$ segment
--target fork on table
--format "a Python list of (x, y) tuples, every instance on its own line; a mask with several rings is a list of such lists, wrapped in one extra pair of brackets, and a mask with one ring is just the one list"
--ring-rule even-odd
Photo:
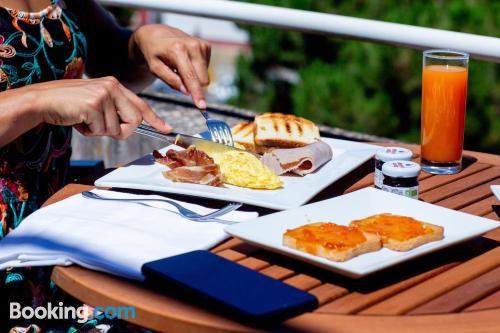
[(84, 198), (101, 200), (116, 201), (128, 202), (161, 209), (161, 208), (149, 205), (145, 202), (165, 202), (175, 207), (180, 215), (187, 219), (197, 222), (217, 222), (225, 224), (233, 224), (233, 221), (221, 220), (217, 218), (224, 215), (241, 207), (243, 204), (234, 202), (227, 205), (208, 214), (199, 214), (187, 208), (175, 201), (164, 198), (116, 198), (106, 197), (89, 191), (85, 191), (81, 193)]

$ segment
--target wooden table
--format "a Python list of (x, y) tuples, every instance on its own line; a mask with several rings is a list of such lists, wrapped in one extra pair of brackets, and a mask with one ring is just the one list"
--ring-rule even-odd
[[(230, 239), (212, 250), (219, 255), (308, 292), (318, 298), (320, 306), (316, 311), (298, 316), (270, 329), (278, 331), (333, 332), (496, 332), (500, 332), (500, 229), (496, 229), (480, 238), (426, 256), (359, 280), (351, 280), (292, 259), (251, 246), (237, 239)], [(108, 275), (73, 266), (55, 268), (52, 277), (57, 285), (78, 299), (90, 305), (113, 306), (135, 306), (137, 314), (134, 323), (160, 332), (235, 332), (256, 330), (192, 304), (157, 293), (136, 283)], [(457, 175), (439, 176), (422, 173), (420, 179), (421, 199), (431, 203), (499, 221), (499, 201), (492, 195), (489, 185), (500, 184), (500, 156), (469, 152), (465, 152), (465, 169)], [(373, 185), (373, 161), (370, 161), (325, 190), (312, 200), (320, 200)], [(73, 184), (66, 187), (52, 197), (48, 204), (90, 188), (86, 186)], [(418, 157), (419, 146), (408, 146)]]

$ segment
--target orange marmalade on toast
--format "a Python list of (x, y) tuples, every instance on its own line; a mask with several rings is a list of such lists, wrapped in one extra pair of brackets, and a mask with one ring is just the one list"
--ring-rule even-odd
[(367, 233), (371, 233), (376, 234), (381, 237), (383, 242), (387, 241), (388, 239), (392, 239), (400, 241), (404, 241), (428, 234), (433, 232), (430, 228), (426, 228), (423, 223), (413, 218), (386, 213), (368, 217), (364, 219), (351, 221), (351, 226), (357, 227)]
[(317, 223), (309, 224), (293, 229), (288, 229), (283, 235), (294, 239), (296, 247), (310, 254), (317, 255), (319, 246), (329, 250), (345, 250), (353, 248), (366, 241), (366, 237), (364, 235), (358, 228), (354, 227), (338, 225), (334, 223), (324, 222), (319, 222)]

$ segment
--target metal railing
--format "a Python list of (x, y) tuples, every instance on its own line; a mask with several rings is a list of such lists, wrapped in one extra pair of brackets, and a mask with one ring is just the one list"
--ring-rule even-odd
[(291, 30), (370, 41), (418, 49), (430, 49), (434, 48), (460, 50), (468, 53), (475, 58), (495, 62), (500, 62), (500, 38), (428, 28), (338, 15), (314, 12), (278, 7), (223, 0), (100, 0), (103, 4), (176, 13), (227, 20), (231, 21)]

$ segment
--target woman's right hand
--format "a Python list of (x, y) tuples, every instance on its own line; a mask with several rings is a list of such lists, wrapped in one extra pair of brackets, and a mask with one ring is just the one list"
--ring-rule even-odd
[(171, 126), (156, 115), (147, 103), (125, 87), (114, 76), (101, 78), (80, 80), (57, 80), (30, 86), (30, 90), (35, 93), (35, 99), (41, 122), (56, 125), (73, 126), (81, 133), (86, 136), (108, 136), (118, 139), (124, 139), (130, 136), (141, 122), (145, 121), (150, 125), (159, 130), (167, 133), (172, 130)]

